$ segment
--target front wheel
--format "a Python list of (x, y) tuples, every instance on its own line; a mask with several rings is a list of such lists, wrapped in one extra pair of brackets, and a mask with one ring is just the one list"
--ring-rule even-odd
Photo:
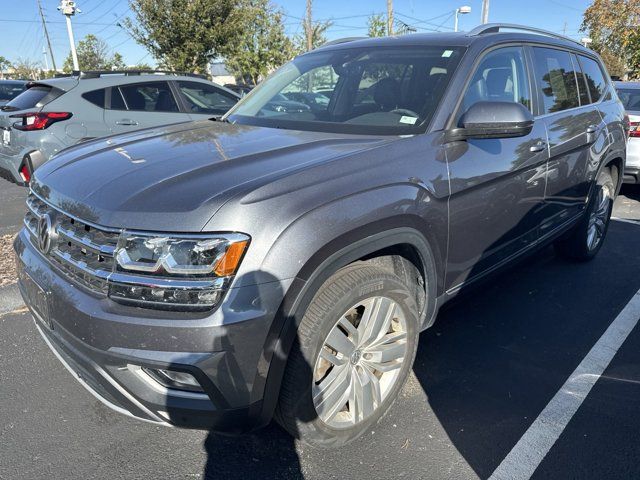
[(286, 367), (276, 418), (291, 434), (312, 445), (337, 447), (352, 441), (380, 420), (390, 407), (407, 379), (415, 357), (418, 334), (418, 314), (415, 301), (404, 283), (394, 274), (384, 269), (363, 264), (356, 264), (342, 269), (325, 282), (312, 301), (303, 317), (298, 334)]
[(555, 243), (556, 251), (563, 257), (581, 261), (586, 261), (594, 258), (602, 246), (607, 233), (615, 197), (616, 185), (611, 169), (605, 167), (598, 176), (592, 197), (589, 203), (584, 217), (569, 234), (568, 236), (559, 240)]

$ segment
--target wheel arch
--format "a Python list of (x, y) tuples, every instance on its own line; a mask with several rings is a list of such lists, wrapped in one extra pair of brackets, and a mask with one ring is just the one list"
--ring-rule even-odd
[[(264, 364), (260, 370), (268, 372), (265, 379), (261, 424), (268, 422), (272, 417), (277, 404), (282, 380), (288, 356), (297, 334), (297, 329), (308, 306), (321, 285), (336, 272), (346, 266), (359, 261), (370, 262), (382, 256), (404, 256), (407, 261), (419, 261), (418, 267), (424, 277), (425, 299), (421, 317), (421, 328), (431, 327), (437, 313), (439, 284), (444, 275), (442, 264), (438, 262), (434, 246), (415, 226), (408, 224), (407, 219), (387, 219), (360, 228), (355, 232), (348, 232), (336, 238), (314, 253), (301, 268), (298, 275), (285, 295), (272, 326), (266, 345), (272, 345), (270, 349), (265, 348)], [(270, 359), (266, 357), (267, 351), (271, 351)], [(381, 225), (386, 225), (386, 229), (381, 229)], [(400, 222), (392, 228), (389, 227)]]

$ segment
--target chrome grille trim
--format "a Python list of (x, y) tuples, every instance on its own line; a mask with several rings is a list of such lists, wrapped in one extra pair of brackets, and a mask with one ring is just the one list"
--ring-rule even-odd
[(74, 232), (59, 225), (57, 227), (57, 231), (60, 235), (74, 243), (80, 246), (90, 249), (99, 254), (104, 255), (113, 256), (115, 252), (116, 246), (111, 246), (101, 245), (94, 242), (90, 239), (76, 235)]
[(26, 202), (28, 209), (24, 219), (24, 225), (30, 236), (30, 242), (37, 248), (37, 233), (39, 219), (46, 213), (54, 215), (56, 219), (55, 228), (59, 238), (57, 245), (47, 254), (41, 253), (71, 281), (90, 290), (95, 293), (106, 296), (108, 292), (108, 280), (113, 271), (114, 255), (121, 230), (101, 227), (78, 219), (49, 204), (31, 191)]

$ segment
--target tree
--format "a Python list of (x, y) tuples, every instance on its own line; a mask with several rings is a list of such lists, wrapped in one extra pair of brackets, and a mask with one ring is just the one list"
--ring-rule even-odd
[[(78, 61), (80, 69), (85, 71), (90, 70), (106, 70), (121, 69), (125, 66), (121, 55), (117, 52), (109, 57), (109, 49), (106, 43), (92, 34), (88, 34), (78, 43), (77, 48)], [(63, 71), (67, 73), (73, 71), (73, 64), (71, 52), (65, 60), (63, 67)]]
[(126, 18), (123, 25), (136, 41), (143, 46), (158, 60), (161, 67), (171, 70), (201, 73), (206, 73), (208, 65), (212, 59), (218, 57), (226, 45), (238, 32), (237, 26), (230, 19), (238, 6), (240, 0), (130, 0), (130, 7), (134, 14), (136, 22)]
[(292, 58), (295, 54), (291, 40), (285, 35), (282, 12), (278, 10), (267, 0), (243, 0), (239, 8), (235, 10), (230, 20), (239, 30), (239, 34), (232, 37), (223, 52), (226, 62), (226, 67), (237, 77), (248, 83), (256, 84), (270, 72)]
[(8, 61), (5, 57), (1, 56), (0, 57), (0, 79), (4, 79), (4, 71), (10, 67), (11, 67), (11, 62)]
[(640, 21), (640, 0), (594, 0), (584, 14), (581, 30), (587, 32), (592, 40), (591, 47), (600, 53), (608, 51), (610, 55), (620, 60), (631, 70), (634, 77), (640, 75)]
[(28, 80), (26, 79), (38, 80), (42, 77), (41, 72), (42, 72), (40, 64), (32, 61), (28, 59), (18, 58), (12, 65), (13, 70), (12, 77), (15, 79), (21, 79)]
[(625, 74), (626, 70), (624, 61), (619, 58), (612, 53), (607, 48), (601, 48), (599, 53), (610, 75), (622, 78)]
[(384, 16), (380, 14), (374, 14), (369, 17), (367, 21), (368, 31), (368, 37), (383, 37), (387, 35), (387, 22)]
[(295, 49), (297, 53), (302, 53), (310, 50), (307, 48), (310, 40), (311, 49), (318, 48), (327, 42), (326, 31), (332, 26), (332, 22), (313, 22), (309, 23), (306, 21), (302, 21), (303, 33), (298, 35), (294, 39)]

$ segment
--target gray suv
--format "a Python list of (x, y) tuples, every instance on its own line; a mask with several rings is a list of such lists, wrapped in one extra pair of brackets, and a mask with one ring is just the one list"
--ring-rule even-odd
[[(423, 34), (342, 42), (304, 54), (279, 69), (219, 120), (167, 126), (88, 142), (63, 152), (34, 173), (24, 228), (15, 242), (21, 291), (47, 344), (85, 387), (113, 409), (155, 423), (239, 433), (266, 424), (274, 415), (290, 433), (316, 446), (344, 445), (373, 426), (393, 404), (412, 367), (420, 332), (434, 324), (439, 308), (463, 290), (515, 260), (552, 242), (565, 258), (591, 260), (601, 248), (624, 170), (627, 133), (623, 107), (598, 56), (573, 41), (527, 28), (490, 24), (467, 33)], [(270, 101), (283, 97), (315, 101), (308, 109), (271, 109)], [(330, 100), (320, 103), (313, 100), (318, 92)]]
[(0, 177), (19, 184), (28, 185), (34, 170), (64, 148), (95, 138), (166, 124), (209, 118), (225, 114), (241, 98), (238, 94), (196, 75), (177, 75), (164, 72), (130, 71), (121, 72), (110, 71), (106, 72), (84, 72), (65, 77), (28, 83), (25, 91), (0, 108)]

